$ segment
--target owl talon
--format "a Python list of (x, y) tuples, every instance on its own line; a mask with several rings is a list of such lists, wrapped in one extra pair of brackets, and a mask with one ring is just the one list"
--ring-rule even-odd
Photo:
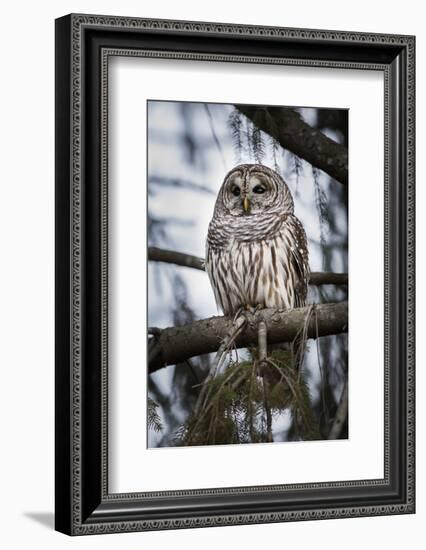
[(239, 308), (234, 315), (232, 319), (232, 323), (235, 325), (238, 319), (243, 318), (245, 323), (249, 323), (250, 322), (251, 310), (250, 312), (248, 308), (249, 307), (245, 306)]
[(232, 319), (234, 325), (238, 319), (242, 317), (244, 318), (245, 322), (251, 325), (255, 324), (257, 320), (255, 316), (258, 311), (264, 309), (264, 307), (262, 304), (258, 304), (254, 307), (248, 304), (240, 307), (235, 313)]
[(236, 312), (234, 315), (233, 319), (232, 321), (234, 325), (236, 321), (242, 314), (246, 313), (245, 312), (243, 307), (240, 307)]
[(261, 304), (257, 304), (255, 307), (248, 305), (245, 306), (246, 311), (250, 312), (253, 316), (254, 315), (259, 311), (265, 307)]

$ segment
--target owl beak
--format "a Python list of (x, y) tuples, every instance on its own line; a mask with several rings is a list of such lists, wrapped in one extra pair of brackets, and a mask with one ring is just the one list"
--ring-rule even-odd
[(247, 196), (245, 196), (243, 200), (243, 206), (244, 212), (248, 213), (250, 209), (250, 204), (249, 200)]

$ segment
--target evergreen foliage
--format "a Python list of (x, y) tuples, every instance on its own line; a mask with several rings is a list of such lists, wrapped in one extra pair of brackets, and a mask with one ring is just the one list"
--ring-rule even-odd
[(159, 406), (157, 402), (152, 399), (153, 398), (148, 397), (147, 414), (147, 420), (148, 428), (153, 430), (157, 432), (162, 432), (163, 428), (162, 422), (157, 410)]
[(201, 410), (189, 417), (187, 421), (176, 433), (175, 445), (210, 445), (267, 442), (267, 410), (274, 416), (286, 411), (290, 411), (298, 427), (298, 433), (294, 439), (320, 439), (316, 418), (312, 410), (308, 389), (301, 372), (294, 368), (294, 360), (291, 352), (284, 350), (275, 350), (270, 353), (265, 365), (261, 366), (257, 357), (257, 350), (253, 349), (249, 360), (240, 362), (231, 360), (225, 370), (207, 383), (207, 398)]

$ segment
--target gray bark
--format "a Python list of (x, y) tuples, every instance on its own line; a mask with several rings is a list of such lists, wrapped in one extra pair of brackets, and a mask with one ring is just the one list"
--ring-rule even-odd
[[(304, 323), (313, 306), (315, 311), (310, 315), (307, 330), (307, 338), (311, 338), (347, 332), (348, 328), (348, 306), (347, 302), (314, 305), (291, 310), (264, 309), (251, 316), (244, 331), (237, 337), (235, 344), (237, 348), (246, 347), (257, 344), (258, 333), (257, 326), (259, 320), (264, 320), (266, 324), (268, 337), (268, 344), (273, 344), (293, 341)], [(153, 337), (149, 344), (149, 361), (148, 372), (152, 373), (168, 365), (178, 364), (192, 357), (214, 352), (220, 348), (221, 343), (228, 335), (233, 325), (232, 319), (227, 317), (212, 317), (207, 319), (197, 321), (187, 325), (167, 328), (160, 331), (159, 335)]]
[(188, 254), (160, 248), (154, 247), (148, 247), (148, 260), (169, 263), (186, 267), (188, 267), (200, 270), (204, 270), (204, 259)]

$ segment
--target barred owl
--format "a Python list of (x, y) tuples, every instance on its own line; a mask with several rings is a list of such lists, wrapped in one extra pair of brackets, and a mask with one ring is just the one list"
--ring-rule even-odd
[(206, 247), (206, 270), (213, 288), (216, 302), (225, 315), (235, 314), (240, 308), (261, 307), (287, 309), (304, 306), (306, 302), (309, 271), (306, 235), (302, 224), (294, 214), (294, 205), (291, 193), (286, 183), (274, 170), (259, 164), (243, 164), (234, 168), (227, 174), (218, 194), (212, 219), (209, 226)]

